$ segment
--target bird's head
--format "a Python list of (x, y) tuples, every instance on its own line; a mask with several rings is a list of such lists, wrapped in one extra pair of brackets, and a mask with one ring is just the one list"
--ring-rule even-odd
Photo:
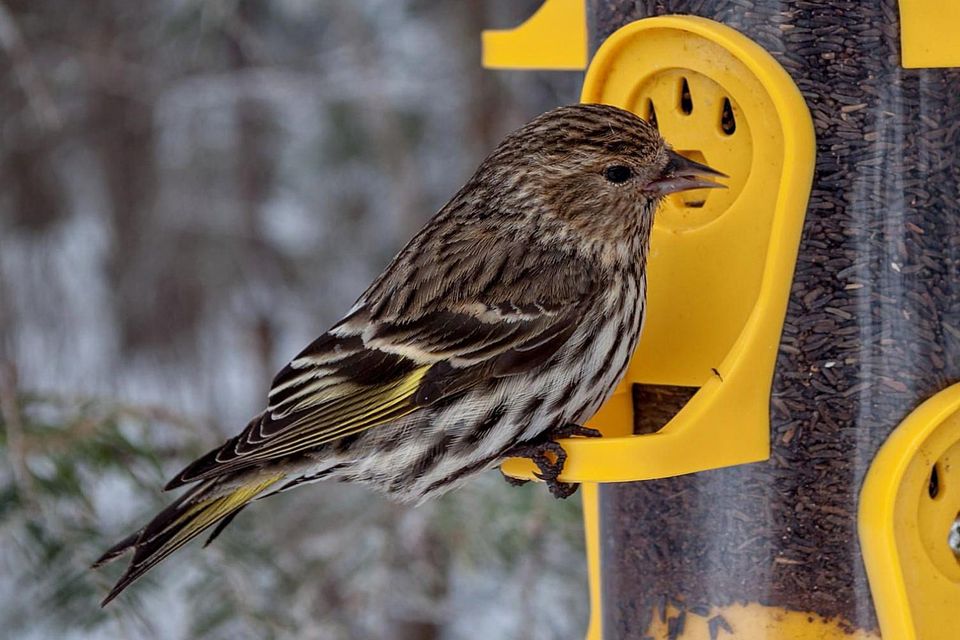
[(670, 149), (655, 127), (628, 111), (608, 105), (582, 104), (556, 108), (536, 118), (506, 138), (480, 169), (475, 179), (497, 187), (488, 197), (498, 200), (497, 210), (515, 212), (557, 235), (591, 240), (586, 246), (646, 244), (655, 210), (665, 195), (683, 190), (724, 186), (708, 179), (725, 176), (716, 170), (683, 157)]

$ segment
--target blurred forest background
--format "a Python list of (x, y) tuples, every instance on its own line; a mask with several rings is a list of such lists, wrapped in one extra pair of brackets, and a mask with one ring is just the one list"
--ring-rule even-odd
[(513, 27), (533, 12), (540, 0), (200, 0), (128, 1), (0, 0), (0, 457), (0, 627), (7, 638), (286, 638), (347, 639), (582, 638), (588, 611), (578, 500), (554, 501), (541, 486), (510, 487), (492, 472), (455, 494), (415, 509), (393, 505), (364, 489), (341, 485), (316, 485), (255, 505), (210, 548), (187, 547), (102, 612), (97, 604), (121, 568), (87, 571), (90, 561), (168, 500), (159, 490), (168, 476), (197, 454), (235, 432), (261, 407), (273, 372), (341, 315), (399, 247), (449, 198), (503, 135), (546, 108), (577, 100), (579, 75), (490, 72), (479, 67), (480, 30)]

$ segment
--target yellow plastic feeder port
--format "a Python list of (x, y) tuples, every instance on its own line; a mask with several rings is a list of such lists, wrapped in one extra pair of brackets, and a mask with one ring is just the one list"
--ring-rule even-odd
[[(769, 455), (769, 391), (814, 168), (815, 144), (812, 122), (802, 97), (787, 73), (764, 49), (736, 31), (711, 20), (687, 16), (661, 16), (633, 22), (612, 34), (598, 51), (587, 72), (581, 101), (614, 104), (656, 122), (663, 136), (677, 150), (729, 174), (728, 189), (681, 194), (665, 202), (656, 216), (648, 268), (648, 315), (641, 342), (619, 387), (590, 424), (604, 432), (605, 438), (564, 440), (562, 444), (569, 454), (561, 480), (572, 482), (625, 482), (672, 476), (766, 459)], [(631, 386), (638, 383), (698, 388), (688, 403), (657, 433), (634, 436)], [(504, 462), (505, 474), (530, 479), (535, 467), (527, 460), (514, 459)]]
[(882, 446), (868, 471), (861, 493), (858, 525), (863, 555), (883, 637), (899, 640), (953, 640), (960, 637), (960, 624), (957, 620), (956, 604), (960, 601), (960, 556), (951, 544), (960, 544), (955, 538), (960, 514), (960, 383), (934, 395), (907, 417)]

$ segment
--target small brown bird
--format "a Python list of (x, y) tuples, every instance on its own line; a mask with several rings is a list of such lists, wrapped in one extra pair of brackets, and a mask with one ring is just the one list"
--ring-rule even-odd
[(564, 498), (576, 488), (556, 481), (566, 456), (554, 439), (575, 435), (600, 435), (580, 425), (594, 414), (622, 376), (639, 337), (645, 310), (645, 267), (653, 215), (662, 197), (675, 191), (721, 186), (704, 178), (724, 175), (672, 152), (651, 125), (631, 113), (610, 105), (563, 106), (540, 116), (506, 138), (480, 166), (472, 178), (400, 252), (339, 322), (294, 358), (274, 379), (265, 408), (241, 433), (186, 467), (165, 488), (195, 485), (141, 529), (107, 551), (94, 567), (133, 549), (133, 560), (103, 604), (188, 541), (216, 523), (208, 543), (251, 501), (309, 482), (328, 479), (365, 483), (402, 501), (417, 502), (443, 493), (510, 456), (532, 457), (553, 494)]

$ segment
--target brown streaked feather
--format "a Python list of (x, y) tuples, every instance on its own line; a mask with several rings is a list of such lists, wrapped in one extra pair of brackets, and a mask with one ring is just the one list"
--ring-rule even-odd
[[(485, 379), (519, 373), (544, 362), (565, 342), (582, 317), (583, 305), (594, 299), (611, 273), (605, 272), (604, 256), (584, 249), (643, 234), (650, 220), (613, 207), (602, 216), (592, 210), (606, 205), (598, 201), (585, 213), (573, 206), (583, 194), (575, 181), (603, 168), (600, 164), (584, 174), (598, 147), (616, 155), (627, 149), (663, 149), (655, 131), (638, 129), (632, 115), (596, 106), (581, 106), (573, 117), (540, 117), (510, 137), (481, 166), (472, 180), (400, 252), (360, 298), (351, 313), (292, 360), (274, 379), (267, 411), (238, 435), (186, 468), (167, 487), (174, 487), (301, 452), (340, 438), (352, 436), (470, 388)], [(544, 167), (572, 166), (557, 173), (527, 174), (531, 187), (544, 188), (551, 179), (567, 186), (553, 189), (564, 201), (531, 200), (518, 209), (503, 200), (505, 192), (528, 188), (513, 175), (497, 175), (507, 159), (542, 152), (541, 146), (563, 150), (555, 162), (543, 157)], [(424, 371), (421, 387), (377, 412), (373, 408), (393, 397), (382, 392), (417, 372)], [(587, 151), (569, 156), (573, 139)], [(619, 124), (637, 138), (624, 140)], [(615, 234), (598, 240), (597, 234)]]
[(226, 473), (259, 465), (322, 445), (396, 419), (418, 408), (410, 401), (427, 367), (422, 366), (388, 385), (362, 387), (356, 385), (354, 393), (343, 395), (335, 400), (286, 417), (284, 426), (268, 433), (264, 429), (271, 424), (266, 414), (250, 423), (241, 434), (227, 441), (223, 446), (208, 453), (181, 471), (166, 487), (173, 488)]
[[(285, 409), (281, 414), (266, 412), (240, 434), (185, 468), (167, 485), (168, 489), (300, 453), (390, 422), (486, 380), (517, 374), (543, 364), (562, 345), (582, 319), (583, 307), (576, 298), (560, 299), (555, 295), (540, 302), (501, 303), (493, 305), (478, 301), (460, 301), (460, 312), (444, 311), (425, 313), (405, 323), (400, 320), (368, 321), (359, 327), (368, 346), (360, 348), (355, 336), (323, 336), (303, 351), (277, 377), (270, 398), (272, 407)], [(337, 381), (318, 390), (326, 396), (312, 403), (310, 394), (299, 395), (306, 386), (322, 384), (325, 376)], [(393, 351), (408, 352), (412, 349), (431, 365), (424, 365)], [(575, 281), (580, 288), (592, 280), (581, 277)], [(398, 385), (404, 388), (397, 396)]]
[[(284, 477), (284, 472), (276, 472), (270, 475), (245, 479), (235, 479), (236, 487), (227, 489), (221, 488), (218, 479), (196, 486), (162, 511), (139, 532), (133, 542), (120, 549), (120, 545), (130, 542), (133, 535), (117, 545), (98, 560), (97, 564), (108, 562), (132, 547), (134, 551), (133, 559), (122, 576), (100, 605), (105, 606), (131, 583), (208, 528), (233, 517), (236, 513), (257, 496)], [(219, 527), (214, 536), (221, 531), (223, 527)]]
[(203, 547), (207, 547), (215, 541), (225, 529), (225, 528), (231, 524), (236, 517), (249, 503), (245, 503), (244, 505), (235, 509), (217, 523), (214, 529), (203, 543)]

